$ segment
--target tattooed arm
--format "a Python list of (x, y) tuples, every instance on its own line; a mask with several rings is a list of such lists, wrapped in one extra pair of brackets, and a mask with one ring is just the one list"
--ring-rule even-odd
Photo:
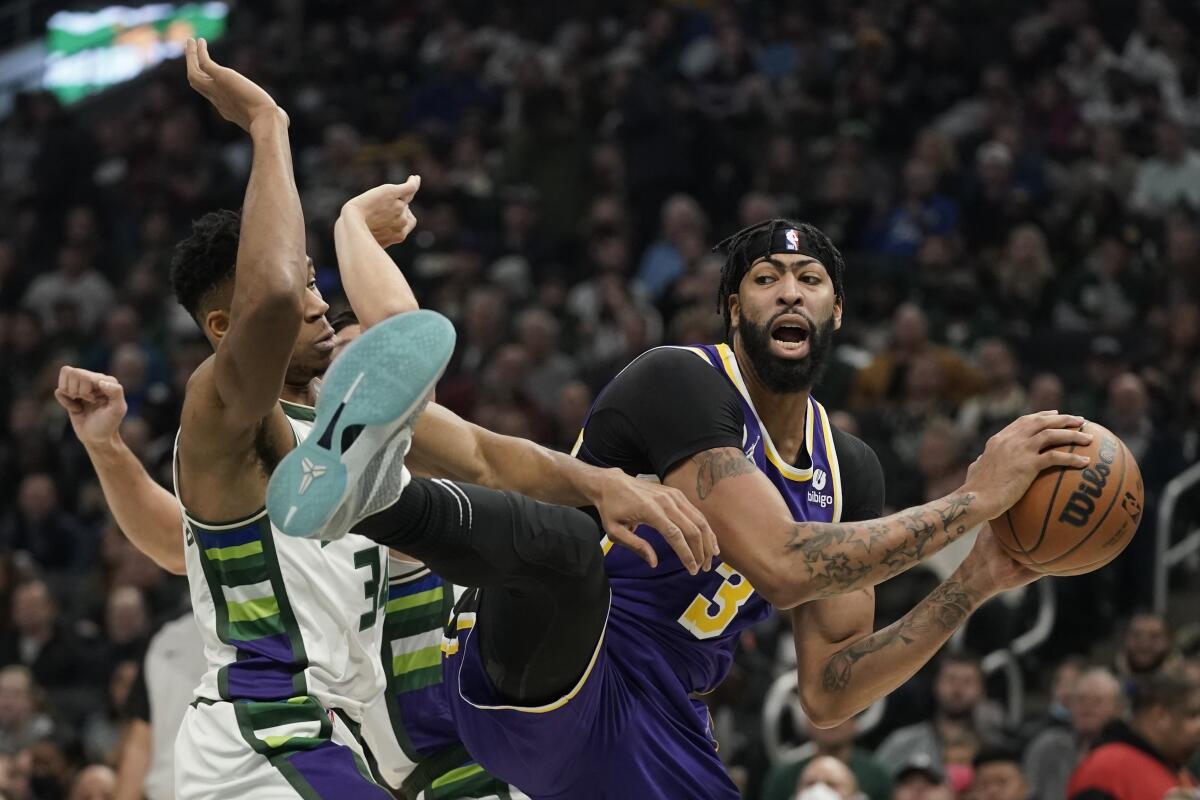
[(857, 592), (834, 603), (818, 602), (800, 606), (792, 611), (801, 700), (807, 715), (820, 727), (834, 727), (900, 686), (921, 668), (984, 601), (1002, 591), (1031, 582), (1038, 576), (1011, 560), (999, 546), (989, 528), (982, 529), (972, 551), (956, 571), (904, 617), (881, 631), (872, 633), (869, 613), (874, 603), (868, 592)]
[(1078, 431), (1082, 418), (1046, 413), (1021, 417), (991, 439), (963, 488), (943, 499), (878, 520), (840, 524), (795, 522), (775, 487), (737, 448), (723, 447), (705, 450), (680, 463), (666, 475), (663, 482), (684, 492), (707, 518), (717, 536), (723, 558), (749, 579), (757, 591), (776, 607), (786, 609), (814, 599), (844, 594), (873, 586), (927, 558), (974, 527), (1000, 515), (1019, 499), (1041, 470), (1054, 466), (1083, 467), (1087, 459), (1055, 448), (1065, 444), (1087, 444), (1091, 436)]

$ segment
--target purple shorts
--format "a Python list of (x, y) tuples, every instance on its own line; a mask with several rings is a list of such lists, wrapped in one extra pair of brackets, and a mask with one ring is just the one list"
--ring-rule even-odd
[(653, 647), (615, 625), (611, 616), (587, 670), (570, 692), (553, 703), (534, 708), (508, 706), (497, 696), (483, 666), (472, 613), (461, 613), (453, 623), (458, 636), (445, 645), (443, 684), (459, 736), (474, 759), (494, 775), (539, 800), (606, 798), (733, 800), (741, 797), (718, 756), (704, 705), (687, 697), (681, 686), (670, 692), (671, 676), (662, 674), (662, 662), (653, 658)]

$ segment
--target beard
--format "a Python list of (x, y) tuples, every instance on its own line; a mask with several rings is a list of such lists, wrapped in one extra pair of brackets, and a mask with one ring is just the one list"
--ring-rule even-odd
[(776, 315), (762, 325), (757, 325), (744, 317), (739, 322), (737, 329), (742, 338), (744, 349), (757, 376), (770, 391), (779, 394), (791, 394), (811, 389), (820, 377), (831, 350), (834, 322), (832, 316), (820, 325), (813, 325), (811, 319), (805, 314), (811, 325), (808, 340), (809, 354), (801, 359), (780, 358), (770, 351), (771, 336), (770, 327), (776, 317), (793, 311), (785, 310)]

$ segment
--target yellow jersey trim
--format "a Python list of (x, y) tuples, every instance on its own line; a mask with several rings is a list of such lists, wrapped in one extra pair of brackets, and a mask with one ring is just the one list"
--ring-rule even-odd
[(833, 439), (832, 428), (827, 412), (821, 404), (813, 400), (812, 402), (820, 413), (827, 458), (831, 472), (832, 490), (834, 500), (832, 522), (837, 523), (841, 521), (842, 505), (843, 500), (840, 477), (840, 468)]
[(591, 675), (605, 641), (608, 620), (611, 613), (611, 589), (609, 595), (609, 606), (604, 625), (590, 660), (585, 671), (576, 684), (567, 694), (557, 700), (545, 705), (535, 707), (504, 705), (480, 705), (473, 702), (463, 694), (462, 687), (461, 669), (458, 678), (458, 690), (461, 698), (473, 707), (482, 710), (504, 710), (535, 714), (548, 713), (556, 710), (564, 706), (572, 700), (582, 689)]
[[(812, 476), (812, 464), (806, 469), (799, 469), (789, 464), (779, 456), (767, 428), (757, 413), (747, 388), (743, 380), (734, 355), (730, 347), (725, 344), (718, 344), (717, 347), (726, 373), (745, 400), (759, 424), (763, 442), (764, 451), (768, 459), (786, 479), (800, 482), (809, 481)], [(811, 398), (806, 412), (804, 445), (807, 453), (811, 455), (814, 429), (814, 419), (813, 402)]]

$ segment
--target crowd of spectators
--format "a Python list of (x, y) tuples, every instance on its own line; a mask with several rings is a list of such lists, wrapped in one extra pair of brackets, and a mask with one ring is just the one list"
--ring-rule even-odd
[[(214, 55), (263, 83), (289, 113), (296, 170), (321, 291), (340, 297), (331, 230), (342, 202), (370, 186), (421, 174), (417, 232), (392, 253), (423, 303), (456, 321), (460, 342), (438, 400), (491, 429), (569, 450), (595, 393), (630, 359), (655, 345), (715, 342), (725, 334), (715, 304), (722, 257), (710, 248), (737, 228), (779, 215), (814, 222), (845, 252), (847, 309), (834, 356), (816, 392), (840, 426), (871, 443), (885, 468), (889, 509), (938, 498), (957, 486), (987, 437), (1019, 413), (1057, 407), (1098, 420), (1122, 437), (1142, 466), (1149, 529), (1166, 481), (1200, 458), (1200, 15), (1194, 3), (1142, 0), (770, 2), (457, 3), (311, 0), (238, 5)], [(183, 587), (134, 550), (108, 517), (98, 485), (53, 396), (59, 366), (69, 363), (114, 374), (130, 402), (122, 434), (155, 475), (166, 481), (183, 387), (209, 348), (166, 287), (171, 247), (203, 211), (239, 205), (249, 163), (248, 143), (189, 92), (178, 61), (141, 80), (68, 110), (47, 94), (25, 93), (0, 126), (0, 738), (0, 785), (16, 798), (76, 797), (112, 777), (83, 764), (112, 764), (134, 665), (155, 620), (176, 614)], [(1097, 574), (1054, 582), (1060, 608), (1055, 636), (1022, 664), (1035, 695), (1051, 697), (1047, 720), (1018, 729), (984, 699), (988, 685), (973, 659), (943, 660), (900, 691), (873, 736), (878, 781), (901, 798), (953, 797), (973, 770), (980, 799), (1021, 797), (983, 788), (1015, 776), (1038, 797), (1053, 797), (1127, 698), (1121, 679), (1094, 666), (1050, 684), (1061, 658), (1110, 652), (1117, 622), (1151, 601), (1152, 536), (1144, 532), (1121, 558)], [(788, 630), (777, 620), (748, 636), (731, 680), (713, 700), (725, 755), (752, 797), (771, 782), (759, 722), (765, 686), (787, 667)], [(1029, 621), (1031, 599), (987, 606), (966, 642), (985, 653)], [(878, 624), (897, 619), (931, 586), (928, 569), (879, 588)], [(868, 758), (849, 730), (812, 734), (825, 771)], [(1176, 690), (1156, 688), (1131, 705), (1144, 718)], [(1137, 672), (1135, 647), (1119, 668)]]

